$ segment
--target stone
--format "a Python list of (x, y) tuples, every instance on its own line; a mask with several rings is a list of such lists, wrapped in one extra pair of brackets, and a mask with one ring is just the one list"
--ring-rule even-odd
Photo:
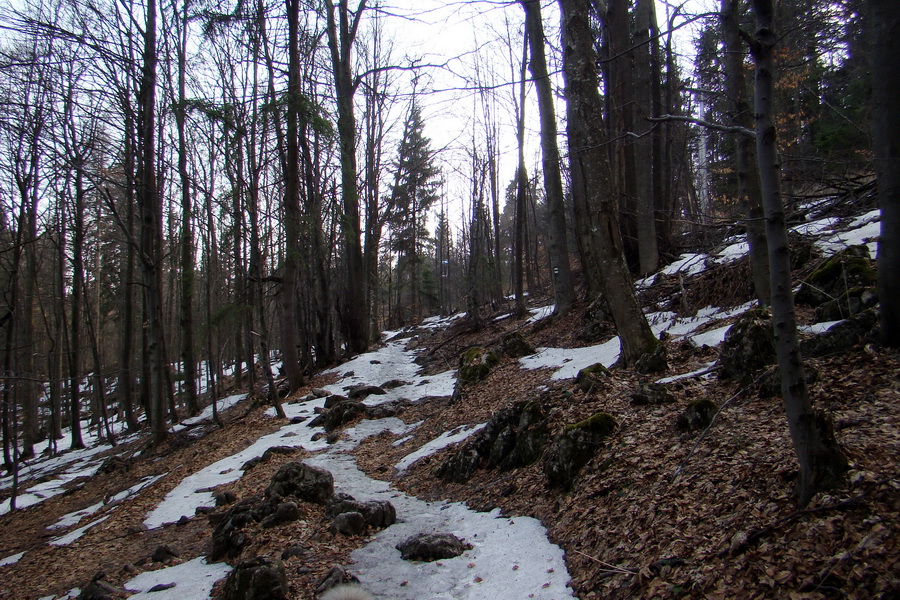
[(744, 313), (727, 332), (721, 347), (717, 363), (720, 379), (735, 379), (743, 386), (749, 384), (756, 376), (759, 371), (776, 362), (774, 335), (771, 319), (768, 311), (764, 309), (753, 309)]
[(583, 467), (591, 460), (602, 443), (618, 426), (614, 418), (608, 413), (600, 412), (578, 423), (570, 425), (554, 438), (547, 451), (544, 466), (544, 472), (549, 488), (568, 491), (572, 488), (575, 478)]
[(341, 403), (351, 400), (347, 397), (339, 394), (334, 394), (326, 397), (325, 399), (324, 408), (329, 409), (334, 407)]
[(285, 570), (281, 561), (263, 556), (259, 556), (254, 558), (241, 561), (231, 572), (225, 582), (222, 593), (222, 600), (287, 600), (289, 592)]
[(356, 512), (362, 514), (367, 525), (377, 528), (388, 527), (396, 522), (396, 509), (389, 501), (375, 500), (363, 502), (357, 500), (347, 493), (337, 493), (330, 501), (327, 507), (327, 514), (333, 518), (343, 513)]
[(871, 288), (877, 284), (877, 274), (867, 248), (864, 244), (850, 247), (822, 260), (801, 284), (795, 298), (798, 303), (816, 306), (824, 304), (835, 298), (839, 298), (854, 288)]
[(385, 390), (378, 386), (372, 385), (364, 385), (353, 386), (348, 393), (348, 396), (351, 400), (362, 399), (370, 395), (382, 395), (387, 394)]
[(298, 520), (301, 515), (298, 505), (294, 502), (289, 501), (279, 503), (273, 513), (261, 520), (261, 528), (271, 528), (286, 523)]
[(865, 287), (861, 286), (849, 289), (840, 295), (816, 307), (815, 312), (815, 318), (816, 322), (836, 321), (854, 316), (878, 305), (878, 290), (873, 286)]
[(360, 402), (348, 399), (333, 406), (320, 414), (307, 424), (310, 427), (322, 426), (326, 432), (331, 432), (340, 427), (350, 422), (360, 415), (366, 414), (366, 406)]
[(869, 309), (842, 322), (835, 324), (826, 331), (810, 338), (801, 340), (801, 351), (804, 358), (816, 358), (843, 352), (867, 339), (877, 337), (877, 329), (879, 321), (879, 317), (876, 310)]
[(174, 549), (167, 545), (158, 545), (151, 556), (151, 560), (154, 562), (164, 563), (178, 557), (179, 553)]
[(248, 470), (262, 463), (267, 461), (274, 455), (278, 454), (283, 455), (287, 455), (295, 453), (301, 450), (300, 448), (293, 446), (285, 446), (274, 446), (267, 449), (264, 452), (261, 456), (252, 458), (247, 461), (241, 466), (241, 470)]
[(718, 405), (713, 401), (705, 398), (701, 398), (688, 404), (676, 420), (676, 426), (680, 431), (690, 432), (704, 429), (709, 426), (719, 409)]
[(609, 370), (601, 363), (595, 363), (579, 370), (575, 378), (576, 383), (583, 391), (588, 392), (595, 388), (599, 388), (603, 386), (610, 375)]
[(666, 345), (659, 343), (652, 353), (645, 353), (635, 363), (635, 370), (639, 373), (647, 374), (665, 372), (668, 368)]
[(237, 500), (236, 493), (229, 491), (217, 493), (212, 497), (214, 498), (216, 507), (220, 507), (228, 505), (233, 503)]
[(346, 512), (340, 514), (335, 517), (329, 529), (333, 533), (349, 536), (360, 535), (364, 533), (366, 529), (366, 518), (359, 512)]
[(521, 332), (512, 332), (503, 337), (501, 343), (501, 350), (504, 355), (513, 358), (519, 358), (535, 354), (536, 350), (525, 338)]
[(656, 405), (669, 404), (675, 402), (675, 398), (666, 385), (657, 383), (645, 383), (640, 384), (639, 389), (631, 393), (631, 402), (635, 405)]
[(463, 385), (478, 383), (486, 378), (491, 371), (499, 362), (499, 357), (496, 352), (488, 350), (479, 346), (467, 349), (460, 357), (458, 375), (458, 382)]
[(308, 549), (301, 545), (295, 544), (284, 550), (281, 555), (281, 560), (287, 560), (291, 558), (304, 556)]
[(473, 547), (451, 533), (420, 533), (411, 536), (396, 546), (404, 560), (413, 560), (432, 561), (452, 558), (460, 555), (465, 551)]
[(397, 379), (392, 379), (381, 384), (381, 388), (385, 390), (389, 390), (404, 386), (409, 385), (409, 382), (403, 380)]
[(290, 497), (317, 504), (326, 504), (334, 494), (334, 487), (333, 478), (330, 472), (321, 468), (308, 465), (301, 462), (290, 462), (282, 466), (273, 477), (265, 493), (267, 498), (279, 500)]

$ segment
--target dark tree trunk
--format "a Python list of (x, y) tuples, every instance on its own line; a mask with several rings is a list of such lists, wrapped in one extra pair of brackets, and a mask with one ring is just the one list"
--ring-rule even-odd
[(625, 261), (621, 237), (616, 218), (615, 203), (610, 199), (610, 169), (605, 151), (606, 138), (601, 120), (602, 100), (599, 94), (593, 40), (588, 15), (588, 0), (560, 0), (564, 69), (567, 103), (571, 104), (568, 121), (569, 151), (570, 159), (584, 175), (589, 204), (594, 215), (591, 230), (597, 232), (594, 239), (602, 277), (604, 296), (608, 301), (621, 342), (620, 365), (631, 365), (644, 354), (653, 351), (658, 344), (640, 307)]
[(799, 504), (805, 507), (816, 493), (834, 487), (847, 469), (847, 461), (835, 439), (831, 423), (827, 415), (814, 410), (809, 397), (798, 340), (792, 288), (787, 230), (781, 195), (780, 168), (777, 152), (777, 137), (774, 122), (775, 65), (773, 53), (776, 41), (773, 0), (752, 0), (757, 28), (751, 49), (756, 65), (755, 88), (755, 113), (760, 184), (765, 210), (771, 285), (771, 304), (778, 366), (781, 374), (781, 389), (791, 437), (800, 468), (797, 492)]
[(527, 204), (527, 192), (528, 182), (525, 164), (524, 146), (525, 120), (526, 74), (528, 51), (528, 35), (526, 30), (523, 36), (523, 55), (519, 74), (520, 84), (517, 106), (518, 110), (516, 134), (517, 138), (518, 164), (516, 174), (516, 195), (514, 229), (514, 288), (517, 316), (524, 317), (526, 313), (526, 307), (524, 293), (524, 255), (525, 231)]
[(574, 300), (574, 292), (568, 257), (567, 228), (560, 164), (560, 155), (557, 142), (557, 127), (550, 79), (548, 73), (545, 52), (545, 40), (539, 0), (519, 0), (525, 11), (526, 28), (530, 47), (530, 69), (537, 91), (541, 130), (542, 168), (547, 200), (550, 264), (557, 313), (564, 314), (570, 310)]
[[(735, 166), (738, 188), (738, 195), (746, 216), (747, 241), (750, 249), (749, 253), (755, 291), (760, 305), (767, 306), (771, 295), (768, 265), (768, 253), (765, 230), (764, 214), (760, 194), (759, 179), (753, 140), (748, 136), (737, 134), (735, 142)], [(753, 118), (747, 95), (744, 73), (744, 53), (741, 42), (739, 24), (739, 0), (722, 0), (720, 15), (723, 41), (725, 46), (725, 93), (733, 106), (728, 112), (732, 125), (751, 130)]]
[(875, 160), (881, 217), (881, 229), (878, 247), (878, 286), (880, 303), (881, 339), (886, 346), (900, 349), (900, 107), (898, 107), (897, 92), (900, 87), (900, 13), (894, 0), (870, 0), (872, 87), (872, 119)]
[(634, 150), (636, 167), (640, 164), (640, 173), (636, 173), (635, 204), (636, 208), (639, 273), (646, 275), (655, 271), (659, 264), (655, 211), (656, 202), (653, 193), (654, 176), (653, 171), (653, 133), (647, 125), (646, 117), (653, 116), (653, 100), (651, 44), (650, 39), (654, 0), (636, 0), (634, 13), (635, 33), (633, 40), (634, 72), (634, 104), (640, 113), (635, 123), (635, 133), (641, 136), (635, 142)]

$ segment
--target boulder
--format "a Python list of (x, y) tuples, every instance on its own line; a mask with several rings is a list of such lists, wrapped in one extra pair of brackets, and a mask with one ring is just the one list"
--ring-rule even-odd
[(290, 462), (282, 466), (273, 477), (265, 493), (266, 498), (277, 500), (292, 497), (304, 501), (325, 505), (334, 494), (333, 478), (330, 472), (321, 468), (308, 465), (301, 462)]
[(824, 322), (844, 319), (858, 314), (878, 304), (878, 293), (875, 286), (861, 286), (849, 289), (838, 296), (816, 307), (815, 312), (816, 322)]
[(359, 416), (366, 413), (366, 407), (362, 402), (354, 401), (349, 399), (339, 403), (326, 410), (308, 423), (308, 427), (313, 427), (322, 426), (326, 432), (330, 432), (350, 422)]
[(367, 525), (378, 528), (388, 527), (396, 522), (396, 509), (389, 501), (375, 500), (363, 502), (357, 500), (348, 494), (338, 493), (328, 502), (327, 515), (334, 517), (344, 513), (355, 512), (362, 514)]
[(654, 373), (660, 373), (668, 370), (667, 353), (666, 345), (659, 343), (652, 353), (645, 353), (637, 360), (634, 367), (637, 372), (645, 374)]
[(823, 333), (801, 341), (801, 353), (806, 358), (816, 358), (845, 351), (868, 338), (876, 336), (876, 328), (878, 327), (879, 317), (876, 310), (869, 309), (851, 318), (836, 324)]
[(709, 426), (720, 408), (714, 401), (704, 398), (690, 402), (678, 417), (676, 421), (676, 427), (680, 430), (688, 432), (704, 429)]
[(504, 355), (513, 358), (518, 358), (531, 355), (536, 353), (536, 349), (528, 343), (524, 336), (519, 332), (512, 332), (503, 337), (501, 343), (501, 350)]
[(367, 525), (365, 517), (359, 512), (344, 512), (335, 517), (329, 529), (333, 534), (340, 534), (348, 536), (360, 535), (364, 533)]
[(566, 491), (571, 489), (575, 478), (583, 466), (592, 459), (600, 445), (618, 426), (615, 420), (609, 413), (600, 412), (578, 423), (567, 426), (561, 433), (556, 436), (547, 451), (544, 466), (544, 472), (549, 487)]
[(210, 522), (215, 525), (212, 535), (212, 548), (211, 557), (214, 561), (226, 558), (236, 558), (250, 542), (250, 538), (243, 530), (247, 525), (262, 520), (274, 512), (274, 508), (271, 503), (260, 496), (252, 496), (235, 504), (223, 515), (210, 515)]
[(259, 556), (254, 558), (241, 561), (231, 572), (225, 582), (221, 596), (222, 600), (287, 600), (289, 592), (285, 570), (281, 561), (263, 556)]
[(154, 551), (151, 557), (151, 561), (154, 562), (165, 563), (179, 556), (179, 552), (168, 545), (159, 545)]
[(575, 381), (579, 388), (586, 392), (590, 392), (593, 389), (603, 387), (607, 381), (610, 375), (609, 370), (601, 363), (596, 363), (578, 371)]
[(669, 404), (675, 402), (675, 398), (666, 385), (658, 383), (645, 383), (640, 384), (639, 388), (631, 394), (631, 402), (635, 405), (656, 405)]
[(396, 546), (404, 560), (414, 560), (431, 561), (454, 558), (472, 547), (459, 538), (449, 533), (420, 533), (411, 536)]
[(467, 349), (460, 357), (458, 375), (458, 382), (463, 385), (476, 383), (485, 379), (490, 372), (499, 362), (499, 357), (496, 352), (477, 346)]
[(264, 518), (261, 522), (261, 528), (271, 528), (281, 524), (295, 521), (299, 519), (301, 515), (299, 507), (295, 502), (288, 501), (279, 503), (272, 514)]
[(348, 391), (348, 396), (351, 400), (362, 399), (370, 395), (383, 395), (387, 392), (379, 386), (362, 384), (362, 385), (355, 386)]
[(325, 397), (324, 408), (329, 409), (334, 407), (341, 403), (349, 401), (351, 399), (346, 396), (338, 394), (335, 394)]
[(776, 362), (774, 335), (771, 319), (768, 311), (764, 309), (752, 309), (740, 316), (733, 326), (729, 329), (721, 346), (719, 358), (717, 362), (719, 369), (719, 377), (723, 379), (735, 379), (742, 385), (748, 385), (760, 370)]
[(796, 302), (814, 306), (818, 306), (841, 297), (853, 288), (871, 288), (877, 284), (877, 275), (865, 244), (849, 247), (827, 258), (823, 259), (802, 283), (796, 295)]

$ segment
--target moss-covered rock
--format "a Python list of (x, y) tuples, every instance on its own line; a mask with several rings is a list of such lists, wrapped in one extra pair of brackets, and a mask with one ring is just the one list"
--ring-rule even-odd
[(844, 351), (867, 339), (876, 337), (879, 318), (876, 309), (869, 309), (857, 315), (834, 325), (824, 332), (801, 341), (801, 351), (803, 356), (807, 358), (816, 358)]
[(520, 332), (514, 332), (504, 336), (501, 343), (501, 350), (503, 354), (511, 358), (518, 358), (535, 354), (536, 350), (525, 338)]
[(589, 391), (596, 387), (601, 387), (611, 375), (609, 371), (602, 363), (596, 363), (578, 371), (576, 378), (576, 384), (584, 391)]
[(632, 392), (631, 397), (632, 404), (637, 405), (654, 405), (669, 404), (675, 402), (675, 397), (665, 384), (655, 383), (642, 383), (636, 391)]
[(603, 441), (616, 429), (617, 423), (611, 414), (600, 412), (580, 422), (566, 426), (560, 434), (556, 436), (547, 450), (544, 465), (544, 471), (548, 486), (552, 489), (570, 490), (578, 473), (593, 457)]
[(818, 306), (841, 296), (854, 288), (867, 288), (875, 286), (877, 282), (877, 273), (871, 260), (866, 246), (859, 245), (849, 247), (821, 261), (803, 282), (796, 296), (797, 302), (814, 306)]
[(878, 294), (875, 286), (869, 287), (856, 287), (848, 290), (839, 296), (818, 306), (815, 311), (816, 322), (833, 321), (849, 318), (875, 306), (878, 302)]
[(713, 400), (702, 398), (688, 404), (676, 420), (676, 427), (680, 430), (687, 432), (703, 429), (709, 426), (719, 409), (718, 405)]
[(736, 379), (743, 385), (749, 383), (761, 369), (775, 362), (776, 358), (774, 335), (769, 312), (764, 309), (752, 309), (741, 315), (735, 324), (729, 329), (721, 346), (719, 358), (717, 362), (719, 369), (719, 377), (723, 379)]
[(460, 364), (458, 374), (458, 381), (462, 384), (469, 384), (476, 383), (485, 379), (490, 372), (499, 362), (499, 355), (494, 351), (477, 346), (468, 349), (460, 356)]
[(660, 343), (656, 347), (652, 353), (645, 353), (637, 360), (634, 367), (637, 372), (646, 374), (663, 372), (668, 369), (667, 352), (665, 345)]

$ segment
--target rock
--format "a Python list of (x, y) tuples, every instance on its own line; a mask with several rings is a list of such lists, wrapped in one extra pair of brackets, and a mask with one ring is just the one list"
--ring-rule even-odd
[(386, 394), (386, 391), (380, 387), (373, 385), (358, 385), (351, 388), (348, 394), (348, 397), (353, 400), (358, 399), (363, 399), (370, 395), (382, 395)]
[(309, 394), (315, 398), (322, 398), (326, 397), (330, 395), (327, 391), (321, 388), (312, 388)]
[(348, 399), (335, 405), (331, 408), (322, 413), (309, 422), (308, 426), (313, 427), (322, 426), (326, 432), (331, 432), (343, 425), (352, 421), (357, 417), (366, 413), (366, 406), (360, 402)]
[(325, 505), (334, 493), (333, 477), (329, 471), (299, 462), (291, 462), (282, 466), (273, 477), (265, 492), (266, 498), (280, 500), (289, 497), (293, 497), (300, 500)]
[(599, 412), (580, 422), (566, 427), (560, 434), (555, 437), (548, 450), (544, 466), (544, 471), (549, 487), (569, 491), (580, 469), (594, 456), (599, 445), (618, 427), (615, 419), (607, 413)]
[(750, 383), (761, 369), (774, 363), (776, 359), (773, 329), (769, 312), (764, 309), (752, 309), (740, 316), (733, 326), (729, 329), (721, 346), (718, 362), (720, 379), (736, 379), (742, 386)]
[(635, 405), (656, 405), (669, 404), (675, 402), (675, 398), (666, 385), (657, 383), (642, 383), (636, 391), (631, 394), (631, 402)]
[(261, 456), (252, 458), (246, 462), (241, 466), (241, 470), (248, 470), (270, 459), (273, 455), (277, 454), (286, 455), (298, 452), (300, 448), (293, 446), (274, 446), (265, 450)]
[(212, 497), (214, 498), (216, 507), (220, 507), (228, 505), (233, 503), (237, 500), (236, 493), (229, 491), (217, 493)]
[(858, 245), (849, 247), (821, 261), (803, 282), (796, 295), (796, 302), (815, 306), (819, 306), (835, 298), (840, 298), (853, 288), (871, 288), (877, 284), (877, 275), (866, 246)]
[(664, 344), (659, 343), (652, 353), (643, 354), (635, 363), (635, 370), (639, 373), (647, 374), (652, 373), (660, 373), (668, 370), (667, 355), (667, 350)]
[(435, 475), (447, 482), (465, 483), (481, 466), (506, 470), (530, 464), (539, 458), (548, 437), (546, 419), (539, 401), (523, 401), (497, 411), (484, 427), (468, 439), (458, 451), (437, 468)]
[(334, 407), (341, 403), (350, 401), (348, 397), (341, 395), (337, 394), (333, 394), (326, 397), (324, 405), (324, 408), (329, 409)]
[(401, 551), (401, 557), (405, 560), (413, 560), (432, 561), (452, 558), (460, 555), (466, 550), (473, 547), (450, 533), (419, 533), (408, 538), (395, 547)]
[(352, 512), (357, 512), (363, 515), (366, 524), (373, 527), (380, 528), (388, 527), (396, 522), (396, 511), (394, 506), (388, 501), (377, 500), (362, 502), (345, 493), (337, 493), (330, 501), (327, 508), (327, 515), (335, 517), (341, 514)]
[(172, 583), (158, 584), (154, 586), (147, 590), (147, 593), (153, 593), (175, 588), (177, 583)]
[(485, 349), (486, 348), (476, 346), (468, 349), (460, 357), (460, 364), (457, 377), (460, 384), (464, 385), (476, 383), (485, 379), (490, 372), (499, 362), (499, 358), (496, 352)]
[(589, 344), (595, 344), (606, 340), (615, 335), (615, 328), (609, 321), (598, 321), (587, 324), (578, 335), (578, 339), (583, 342)]
[(404, 386), (409, 384), (409, 382), (403, 380), (397, 379), (393, 379), (383, 383), (380, 387), (385, 390), (389, 390)]
[(714, 401), (703, 398), (691, 402), (682, 412), (676, 420), (676, 427), (680, 430), (688, 432), (704, 429), (709, 426), (720, 408)]
[(284, 523), (295, 521), (300, 518), (301, 514), (298, 505), (294, 502), (283, 502), (278, 504), (273, 514), (269, 515), (261, 521), (261, 528), (271, 528)]
[(286, 600), (289, 596), (289, 590), (283, 564), (279, 560), (261, 556), (251, 559), (241, 561), (228, 576), (222, 591), (222, 600)]
[(835, 321), (851, 317), (878, 305), (878, 291), (873, 285), (869, 287), (857, 287), (849, 289), (841, 295), (818, 306), (815, 311), (815, 318), (817, 322)]
[(360, 535), (366, 531), (366, 518), (359, 512), (346, 512), (340, 514), (335, 517), (329, 529), (333, 533), (349, 536)]
[(876, 330), (879, 318), (876, 310), (870, 309), (834, 325), (826, 331), (810, 338), (801, 340), (801, 353), (806, 358), (816, 358), (845, 351), (866, 339), (876, 337)]
[(595, 388), (599, 388), (603, 386), (610, 375), (609, 370), (601, 363), (596, 363), (578, 371), (575, 381), (579, 388), (586, 392), (588, 392)]
[(308, 549), (303, 546), (295, 544), (283, 551), (281, 555), (281, 559), (284, 560), (295, 557), (301, 557), (305, 555)]
[(501, 343), (501, 350), (503, 354), (511, 358), (518, 358), (535, 354), (536, 350), (532, 345), (528, 343), (524, 336), (519, 332), (514, 332), (503, 336)]
[[(247, 525), (258, 520), (256, 517), (266, 510), (262, 508), (269, 506), (261, 496), (252, 496), (241, 501), (230, 508), (221, 518), (217, 518), (218, 522), (212, 533), (212, 547), (211, 558), (215, 561), (224, 558), (236, 558), (250, 542), (250, 538), (241, 530)], [(210, 522), (214, 521), (211, 514)]]
[(321, 594), (326, 591), (342, 584), (353, 583), (359, 583), (358, 579), (343, 567), (339, 565), (331, 568), (324, 578), (320, 580), (316, 586), (315, 590), (317, 594)]
[(155, 562), (164, 563), (178, 557), (179, 553), (174, 549), (167, 545), (161, 545), (156, 548), (151, 556), (151, 561)]
[(409, 405), (409, 401), (399, 400), (397, 401), (387, 402), (373, 406), (366, 406), (366, 416), (370, 419), (380, 419), (395, 416)]
[(103, 474), (120, 473), (124, 473), (129, 471), (133, 460), (120, 456), (116, 455), (105, 459), (99, 468), (97, 472)]
[(304, 416), (295, 416), (290, 419), (290, 424), (299, 424), (305, 422), (308, 418)]

